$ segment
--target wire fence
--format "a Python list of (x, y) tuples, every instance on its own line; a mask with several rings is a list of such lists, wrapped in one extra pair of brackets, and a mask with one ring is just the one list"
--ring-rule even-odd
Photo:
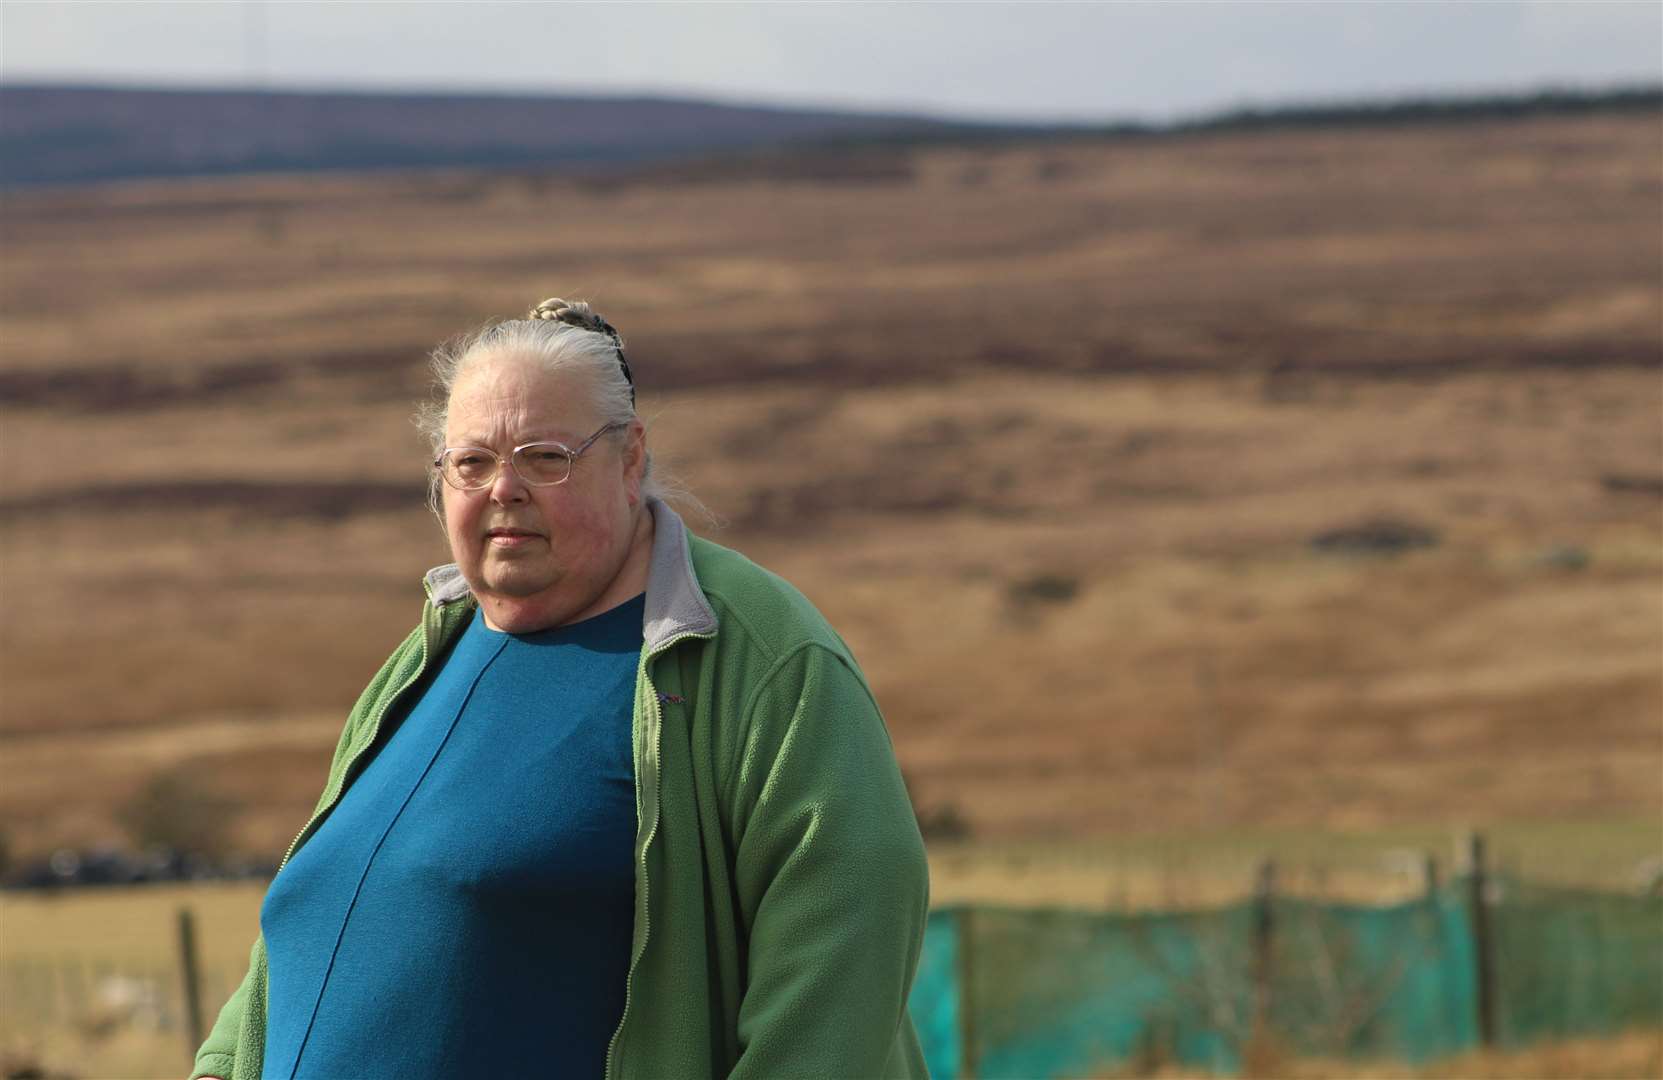
[[(96, 1034), (125, 1025), (149, 1030), (180, 1033), (181, 1046), (188, 1038), (190, 1015), (180, 973), (175, 965), (115, 961), (98, 963), (67, 955), (59, 958), (21, 957), (0, 962), (0, 1002), (5, 1010), (7, 1028), (30, 1030), (74, 1028)], [(238, 984), (227, 972), (215, 971), (204, 975), (198, 997), (201, 1003), (222, 1002)]]

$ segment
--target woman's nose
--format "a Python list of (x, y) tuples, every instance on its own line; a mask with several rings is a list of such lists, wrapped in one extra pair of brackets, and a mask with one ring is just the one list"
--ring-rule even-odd
[(510, 462), (504, 459), (499, 468), (497, 474), (490, 486), (490, 497), (493, 502), (503, 506), (525, 501), (529, 498), (526, 486)]

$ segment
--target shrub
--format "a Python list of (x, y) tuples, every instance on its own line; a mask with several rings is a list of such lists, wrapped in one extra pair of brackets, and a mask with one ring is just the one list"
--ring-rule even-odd
[(234, 801), (207, 788), (195, 776), (183, 769), (174, 769), (156, 775), (119, 809), (118, 815), (135, 845), (141, 848), (163, 847), (188, 855), (217, 858), (227, 854), (230, 827), (239, 808)]

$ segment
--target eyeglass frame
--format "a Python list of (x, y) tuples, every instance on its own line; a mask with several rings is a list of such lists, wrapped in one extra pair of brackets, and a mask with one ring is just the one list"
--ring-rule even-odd
[[(487, 447), (464, 445), (442, 448), (431, 464), (444, 482), (454, 489), (462, 491), (477, 491), (489, 488), (499, 480), (505, 460), (520, 481), (530, 487), (553, 487), (567, 481), (578, 458), (603, 436), (617, 429), (629, 427), (630, 421), (619, 421), (606, 424), (590, 436), (574, 450), (559, 441), (539, 440), (515, 446), (506, 457)], [(561, 479), (553, 481), (533, 481), (522, 474), (513, 461), (521, 450), (537, 446), (557, 447), (568, 459), (566, 473)], [(490, 456), (497, 464), (486, 482), (470, 487), (463, 487), (453, 482), (443, 466), (446, 455), (459, 450), (479, 451)]]

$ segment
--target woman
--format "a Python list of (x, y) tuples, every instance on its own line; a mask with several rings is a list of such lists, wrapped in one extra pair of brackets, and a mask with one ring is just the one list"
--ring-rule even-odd
[(268, 891), (248, 974), (197, 1055), (195, 1077), (581, 1076), (632, 1077), (924, 1076), (924, 1067), (906, 1005), (927, 915), (927, 870), (921, 841), (880, 713), (846, 645), (796, 589), (734, 552), (692, 535), (658, 495), (619, 335), (586, 305), (556, 299), (435, 353), (444, 404), (423, 418), (434, 443), (434, 497), (455, 562), (427, 573), (423, 619), (372, 680), (348, 717), (321, 800)]

